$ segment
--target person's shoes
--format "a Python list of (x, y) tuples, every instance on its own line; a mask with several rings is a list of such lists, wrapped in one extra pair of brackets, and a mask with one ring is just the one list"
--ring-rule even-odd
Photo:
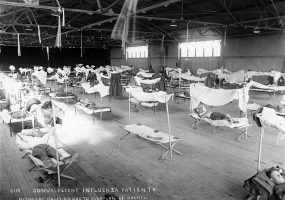
[(64, 162), (66, 163), (64, 164), (68, 164), (76, 161), (79, 155), (77, 154), (79, 153), (77, 153), (73, 154), (71, 157), (67, 158)]
[(36, 181), (40, 183), (44, 183), (44, 179), (41, 177), (37, 177), (39, 178), (35, 178)]

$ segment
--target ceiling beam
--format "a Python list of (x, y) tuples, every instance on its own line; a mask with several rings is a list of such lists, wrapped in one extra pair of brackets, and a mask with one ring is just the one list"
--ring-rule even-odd
[(0, 15), (1, 19), (2, 17), (6, 17), (12, 14), (16, 14), (14, 13), (26, 10), (26, 8), (19, 8), (21, 9), (13, 10), (4, 14), (2, 14)]
[[(58, 9), (59, 8), (54, 6), (40, 5), (29, 4), (14, 2), (4, 1), (0, 0), (0, 5), (12, 6), (16, 7), (20, 7), (33, 8), (37, 9), (48, 10), (57, 11)], [(64, 11), (67, 12), (75, 12), (88, 14), (92, 15), (93, 14), (101, 14), (100, 11), (85, 10), (79, 9), (68, 8), (64, 8)]]
[(225, 4), (226, 1), (221, 0), (217, 0), (219, 4), (223, 6), (223, 7), (226, 11), (231, 17), (234, 21), (234, 22), (238, 24), (239, 23), (235, 16), (233, 15), (231, 11)]
[[(150, 6), (143, 8), (132, 13), (131, 16), (136, 15), (136, 17), (138, 17), (137, 15), (143, 13), (144, 13), (153, 9), (165, 6), (166, 5), (167, 5), (181, 1), (182, 0), (168, 0), (151, 6)], [(117, 20), (117, 19), (119, 15), (120, 14), (112, 14), (112, 16), (116, 16), (106, 20), (104, 20), (87, 25), (82, 27), (82, 29), (83, 29), (94, 26), (99, 25), (110, 22), (111, 21)]]
[(151, 22), (149, 22), (150, 24), (158, 30), (160, 31), (158, 32), (160, 32), (164, 35), (166, 35), (172, 39), (178, 44), (179, 42), (179, 40), (172, 34), (168, 32), (162, 28)]
[[(14, 23), (1, 23), (1, 24), (9, 26), (15, 25), (16, 26), (29, 27), (33, 26), (31, 27), (36, 27), (38, 26), (48, 28), (52, 28), (54, 29), (58, 27), (59, 26), (54, 25), (50, 25), (36, 24), (30, 24)], [(80, 29), (72, 27), (65, 27), (65, 29), (80, 30)]]
[[(273, 17), (269, 17), (263, 18), (259, 19), (261, 18), (249, 20), (240, 21), (239, 24), (245, 24), (252, 23), (260, 21), (270, 20), (274, 20), (279, 18), (279, 16), (275, 16)], [(233, 22), (235, 23), (231, 23), (228, 25), (233, 25), (238, 23)], [(285, 15), (281, 15), (280, 17), (285, 17)]]
[[(181, 1), (182, 0), (167, 0), (167, 1), (149, 6), (136, 11), (137, 12), (132, 13), (131, 16), (137, 14), (143, 13), (153, 9), (157, 8), (174, 3)], [(116, 13), (116, 17), (114, 17), (107, 19), (103, 20), (81, 27), (82, 30), (87, 28), (91, 28), (93, 26), (100, 25), (106, 23), (113, 22), (111, 21), (117, 20), (117, 19), (119, 15), (117, 14)], [(70, 30), (70, 31), (63, 32), (60, 34), (66, 34), (76, 31), (74, 30)], [(46, 39), (49, 39), (50, 37), (46, 38), (43, 38), (42, 41)], [(52, 38), (57, 37), (55, 36), (51, 36)], [(1, 5), (1, 0), (0, 3)]]
[[(265, 18), (264, 14), (262, 13), (264, 12), (261, 12), (260, 6), (259, 6), (257, 1), (255, 0), (253, 0), (254, 3), (260, 15), (260, 19)], [(266, 27), (270, 26), (268, 24), (268, 20), (264, 20), (263, 22)]]

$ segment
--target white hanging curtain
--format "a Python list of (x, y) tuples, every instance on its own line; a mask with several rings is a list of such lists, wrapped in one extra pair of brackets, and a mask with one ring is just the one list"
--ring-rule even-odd
[(64, 28), (65, 24), (65, 13), (64, 8), (61, 8), (63, 14), (62, 25)]
[(49, 47), (46, 47), (47, 54), (48, 62), (49, 60)]
[(62, 46), (61, 39), (61, 20), (59, 15), (58, 18), (58, 27), (56, 41), (55, 46), (60, 48)]
[(82, 28), (81, 30), (81, 59), (83, 56), (83, 47), (82, 34)]
[[(122, 42), (122, 47), (124, 51), (124, 55), (125, 53), (125, 49), (126, 43), (128, 39), (128, 33), (129, 29), (130, 19), (133, 14), (135, 14), (138, 0), (125, 0), (125, 2), (122, 8), (119, 16), (112, 32), (111, 37), (111, 38), (119, 40), (123, 41)], [(135, 19), (134, 22), (135, 24)]]
[(20, 41), (19, 32), (18, 34), (17, 32), (18, 44), (18, 56), (21, 56)]
[(39, 25), (37, 26), (38, 30), (38, 36), (39, 42), (41, 45), (41, 37), (40, 26)]

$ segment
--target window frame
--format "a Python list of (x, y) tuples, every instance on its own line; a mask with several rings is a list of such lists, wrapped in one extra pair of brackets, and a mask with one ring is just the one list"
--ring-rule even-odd
[[(220, 57), (221, 55), (221, 40), (216, 39), (214, 40), (210, 40), (191, 42), (186, 43), (188, 42), (181, 43), (179, 44), (180, 50), (180, 57), (183, 58), (194, 58), (192, 57), (199, 58), (203, 58)], [(194, 53), (191, 53), (189, 46), (190, 46), (193, 48), (194, 45)], [(211, 52), (206, 54), (206, 51)], [(207, 45), (207, 43), (209, 44), (211, 45)], [(199, 51), (198, 53), (196, 52)]]

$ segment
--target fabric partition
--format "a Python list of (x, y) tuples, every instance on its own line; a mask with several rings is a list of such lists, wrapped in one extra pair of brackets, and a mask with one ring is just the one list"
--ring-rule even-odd
[[(168, 127), (169, 147), (168, 147), (166, 152), (161, 156), (161, 159), (164, 159), (169, 152), (172, 159), (173, 146), (172, 143), (173, 142), (171, 133), (171, 129), (169, 113), (168, 102), (173, 96), (173, 94), (167, 94), (167, 93), (162, 91), (150, 93), (144, 93), (141, 87), (134, 87), (130, 86), (126, 88), (126, 90), (129, 94), (129, 123), (130, 121), (130, 97), (132, 96), (141, 102), (146, 101), (154, 101), (162, 103), (165, 103), (166, 107), (167, 119)], [(182, 155), (180, 152), (178, 153), (181, 155)]]
[(31, 74), (35, 76), (40, 80), (40, 82), (44, 85), (46, 85), (47, 81), (47, 72), (46, 72), (42, 70), (40, 71), (36, 71)]
[(154, 84), (158, 83), (161, 79), (162, 78), (150, 79), (143, 79), (137, 76), (134, 77), (134, 78), (138, 85), (145, 84)]
[(155, 74), (153, 73), (149, 73), (142, 71), (141, 71), (136, 74), (137, 76), (141, 75), (141, 76), (146, 78), (150, 78)]
[(97, 92), (99, 92), (101, 97), (105, 97), (105, 96), (109, 95), (109, 87), (104, 85), (101, 80), (100, 82), (99, 80), (99, 84), (95, 85), (92, 87), (91, 88), (90, 83), (82, 83), (81, 85), (85, 92), (89, 94)]
[(49, 73), (49, 74), (54, 72), (54, 69), (50, 67), (47, 68), (47, 73)]
[(153, 101), (155, 102), (166, 103), (166, 101), (168, 101), (172, 95), (173, 94), (168, 95), (166, 99), (165, 97), (167, 94), (167, 93), (163, 91), (148, 93), (144, 92), (142, 88), (141, 87), (137, 87), (133, 88), (130, 87), (125, 90), (129, 93), (129, 94), (140, 102), (149, 102)]
[(205, 85), (197, 83), (193, 83), (195, 84), (190, 84), (190, 89), (191, 105), (192, 109), (196, 108), (199, 104), (201, 102), (206, 105), (213, 106), (221, 106), (227, 104), (235, 99), (239, 99), (239, 107), (244, 113), (246, 110), (246, 105), (249, 98), (248, 93), (249, 88), (233, 89), (217, 89), (206, 87)]

